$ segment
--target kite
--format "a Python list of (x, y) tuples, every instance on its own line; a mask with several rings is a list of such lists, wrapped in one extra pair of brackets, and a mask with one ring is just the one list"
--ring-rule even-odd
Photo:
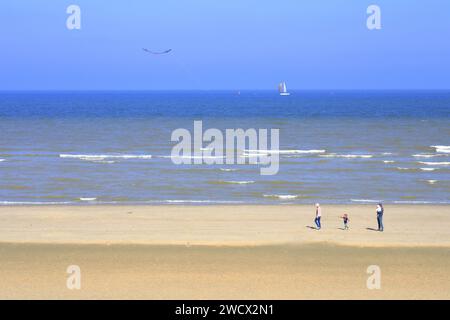
[(166, 54), (172, 51), (172, 49), (165, 50), (160, 52), (157, 52), (151, 51), (145, 48), (142, 48), (142, 50), (148, 53), (156, 55)]

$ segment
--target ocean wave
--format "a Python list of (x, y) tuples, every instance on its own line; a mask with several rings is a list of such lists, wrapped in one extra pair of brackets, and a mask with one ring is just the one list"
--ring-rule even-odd
[(425, 158), (431, 158), (436, 157), (445, 156), (447, 155), (441, 154), (415, 154), (411, 156), (414, 156), (412, 157)]
[(313, 154), (324, 153), (327, 151), (322, 149), (301, 150), (297, 149), (285, 150), (257, 150), (247, 149), (249, 150), (244, 150), (244, 154), (259, 154), (263, 155), (272, 154)]
[(384, 160), (383, 163), (395, 163), (395, 161), (393, 160)]
[(396, 200), (392, 202), (396, 204), (432, 204), (443, 203), (441, 202), (424, 201), (422, 200)]
[(426, 180), (426, 182), (428, 182), (430, 184), (434, 184), (439, 180)]
[(235, 171), (237, 171), (237, 169), (224, 168), (220, 168), (220, 171), (230, 172)]
[(373, 156), (374, 155), (364, 154), (340, 154), (330, 153), (332, 154), (320, 155), (319, 155), (320, 157), (333, 158), (372, 158)]
[(224, 156), (186, 156), (173, 155), (175, 156), (169, 155), (161, 155), (156, 157), (160, 158), (173, 159), (171, 158), (182, 159), (223, 159), (226, 157)]
[(126, 159), (124, 160), (131, 159), (151, 159), (153, 155), (133, 155), (129, 154), (117, 155), (109, 155), (101, 154), (97, 155), (77, 154), (60, 154), (59, 157), (62, 158), (67, 158), (84, 160), (91, 161), (103, 161), (106, 159)]
[(431, 148), (435, 148), (436, 150), (436, 152), (441, 153), (450, 153), (450, 146), (438, 145), (434, 146), (431, 146)]
[(210, 181), (207, 183), (212, 184), (216, 184), (220, 185), (227, 184), (240, 184), (238, 185), (252, 184), (256, 182), (254, 181), (229, 181), (217, 180), (213, 180), (215, 181)]
[(446, 201), (435, 201), (415, 200), (402, 200), (386, 201), (367, 199), (351, 199), (352, 202), (356, 202), (375, 203), (388, 202), (398, 204), (446, 204), (450, 203), (450, 202)]
[(382, 202), (382, 200), (366, 199), (350, 199), (350, 201), (355, 202), (370, 203), (378, 203)]
[(82, 201), (94, 201), (98, 199), (95, 197), (88, 198), (80, 197), (79, 200)]
[(70, 204), (74, 202), (66, 202), (68, 201), (62, 202), (42, 202), (24, 201), (0, 201), (0, 205), (61, 205)]
[(283, 195), (269, 194), (265, 194), (262, 196), (269, 198), (274, 198), (282, 200), (286, 200), (295, 199), (299, 197), (299, 195)]
[(394, 169), (402, 171), (418, 172), (423, 171), (430, 171), (428, 172), (434, 171), (440, 169), (438, 168), (430, 168), (426, 167), (420, 168), (402, 167), (397, 167)]
[(116, 161), (110, 160), (100, 160), (102, 159), (98, 160), (86, 159), (80, 159), (82, 160), (91, 161), (96, 163), (105, 164), (112, 164), (116, 163)]
[(220, 185), (229, 184), (242, 184), (240, 185), (248, 184), (252, 184), (256, 182), (252, 180), (211, 180), (207, 182), (210, 184), (216, 184)]
[(153, 200), (145, 201), (145, 203), (167, 203), (171, 204), (184, 203), (199, 203), (218, 204), (236, 204), (243, 203), (242, 201), (238, 201), (216, 200), (179, 200), (175, 199), (173, 200)]
[(230, 184), (252, 184), (256, 182), (254, 181), (223, 181), (223, 183)]
[(435, 166), (433, 165), (441, 166), (445, 166), (450, 165), (450, 162), (419, 162), (417, 163), (428, 165)]

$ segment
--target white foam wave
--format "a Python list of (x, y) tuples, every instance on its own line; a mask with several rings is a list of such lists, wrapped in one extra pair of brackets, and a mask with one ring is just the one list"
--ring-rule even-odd
[(387, 163), (395, 163), (395, 161), (393, 160), (385, 160), (382, 162)]
[(0, 205), (61, 205), (70, 204), (73, 202), (40, 202), (22, 201), (0, 201)]
[(398, 204), (430, 204), (434, 203), (430, 201), (414, 200), (396, 200), (398, 201), (393, 201), (393, 203)]
[(431, 146), (431, 147), (436, 149), (436, 152), (443, 153), (450, 153), (450, 146), (438, 145), (434, 146)]
[(299, 197), (298, 195), (283, 195), (267, 194), (262, 195), (265, 197), (273, 198), (277, 198), (281, 200), (284, 200), (295, 199)]
[(146, 203), (205, 203), (224, 204), (230, 204), (243, 203), (240, 201), (231, 201), (211, 200), (179, 200), (175, 199), (173, 200), (160, 200), (150, 201), (146, 201)]
[(356, 155), (351, 154), (347, 155), (340, 155), (340, 157), (347, 158), (371, 158), (374, 156), (372, 155)]
[(393, 203), (398, 204), (450, 204), (450, 202), (448, 201), (433, 201), (415, 200), (399, 200), (397, 201), (393, 201)]
[(378, 203), (382, 202), (381, 200), (365, 199), (349, 199), (353, 202), (357, 202), (370, 203)]
[(311, 154), (324, 153), (327, 151), (322, 149), (318, 150), (317, 149), (305, 150), (299, 150), (295, 149), (289, 150), (257, 150), (247, 149), (249, 150), (244, 150), (244, 154), (249, 154), (247, 155), (254, 154), (260, 154), (264, 155), (271, 154)]
[(0, 163), (1, 162), (5, 161), (5, 159), (0, 159)]
[(424, 158), (431, 158), (435, 157), (444, 156), (441, 154), (416, 154), (412, 155), (413, 157)]
[(224, 183), (235, 184), (252, 184), (256, 182), (254, 181), (224, 181)]
[(62, 158), (68, 158), (84, 160), (91, 161), (102, 161), (106, 159), (151, 159), (153, 155), (133, 155), (129, 154), (117, 155), (105, 155), (101, 154), (97, 155), (77, 154), (60, 154), (59, 157)]
[(425, 180), (430, 184), (435, 184), (437, 181), (438, 180)]
[(89, 198), (80, 197), (79, 200), (84, 201), (94, 201), (98, 198), (93, 197)]
[(438, 168), (420, 168), (420, 170), (425, 171), (434, 171)]
[(418, 163), (428, 165), (430, 165), (435, 166), (433, 165), (441, 166), (445, 166), (450, 165), (450, 162), (418, 162)]
[(372, 158), (373, 156), (374, 155), (364, 154), (340, 154), (330, 153), (332, 154), (320, 155), (320, 157), (335, 158)]
[(228, 172), (237, 171), (237, 169), (224, 168), (220, 168), (221, 172), (222, 171)]

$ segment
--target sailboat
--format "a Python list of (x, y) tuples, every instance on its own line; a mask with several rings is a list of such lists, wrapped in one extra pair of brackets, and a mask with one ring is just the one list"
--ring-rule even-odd
[(289, 96), (290, 94), (287, 90), (286, 84), (283, 80), (283, 82), (280, 82), (278, 86), (279, 94), (282, 96)]

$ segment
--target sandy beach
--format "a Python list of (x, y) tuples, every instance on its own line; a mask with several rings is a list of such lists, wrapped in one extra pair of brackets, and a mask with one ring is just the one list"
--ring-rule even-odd
[[(0, 207), (0, 298), (13, 299), (65, 298), (107, 299), (111, 298), (188, 299), (339, 299), (450, 299), (450, 206), (402, 205), (387, 205), (385, 215), (385, 233), (377, 232), (374, 205), (323, 205), (322, 231), (313, 229), (314, 207), (298, 205), (274, 206), (31, 206)], [(67, 275), (66, 270), (69, 265), (79, 265), (82, 275), (81, 290), (69, 290), (66, 286)], [(381, 269), (381, 289), (367, 290), (367, 267), (375, 264)], [(350, 230), (342, 230), (342, 223), (338, 216), (348, 212), (350, 219)]]

